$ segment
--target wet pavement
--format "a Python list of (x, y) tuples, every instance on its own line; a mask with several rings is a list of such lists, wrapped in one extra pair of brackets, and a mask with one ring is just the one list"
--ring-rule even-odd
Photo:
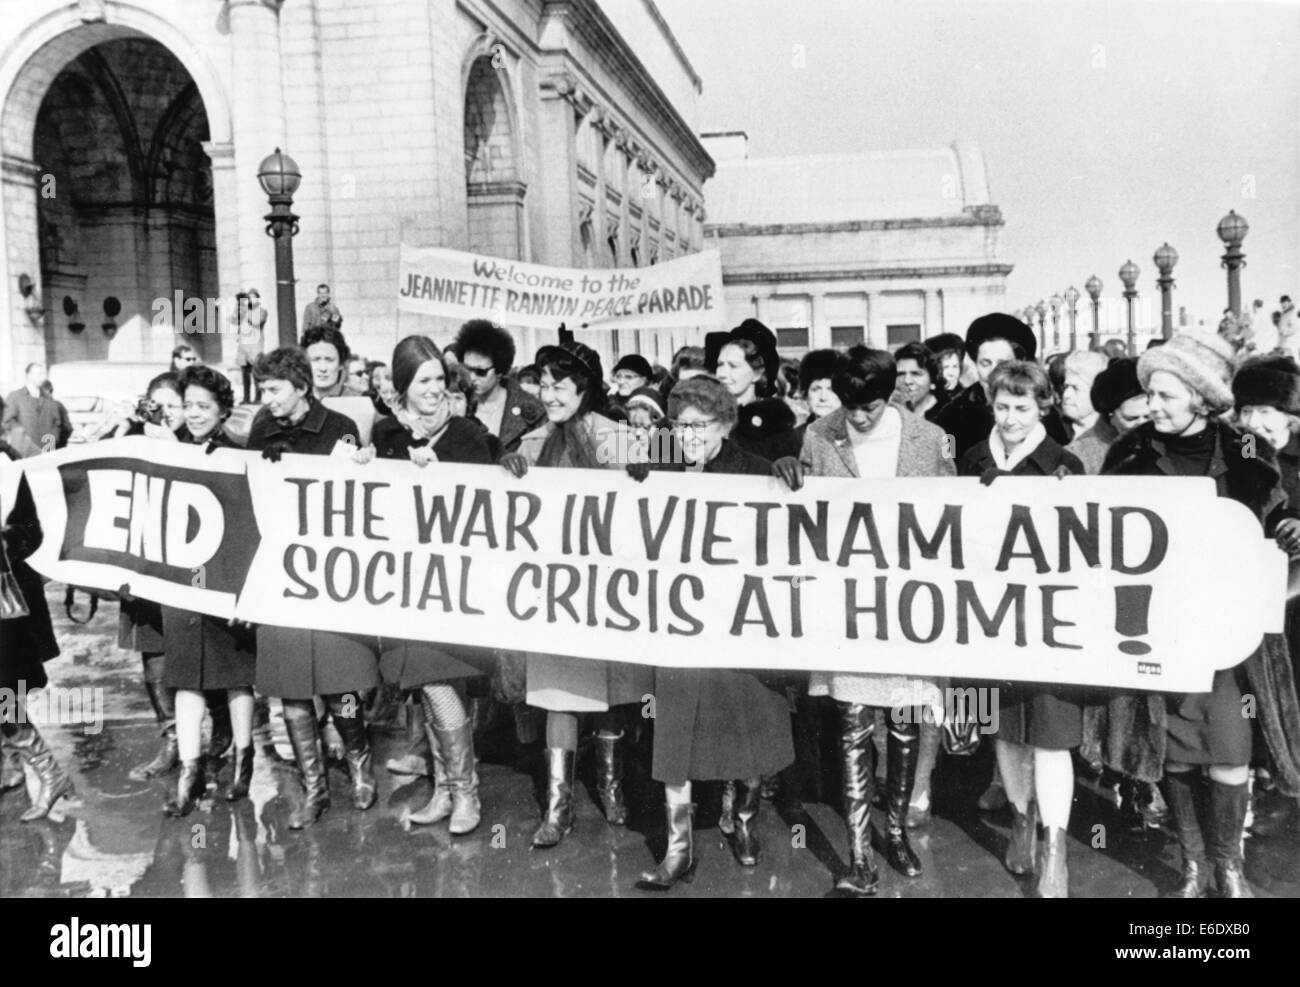
[[(536, 753), (498, 736), (480, 766), (483, 822), (473, 835), (451, 838), (445, 824), (403, 829), (402, 809), (422, 807), (430, 795), (429, 782), (386, 773), (383, 761), (406, 748), (397, 728), (373, 731), (380, 802), (366, 813), (351, 808), (345, 772), (331, 770), (332, 806), (314, 827), (290, 832), (286, 821), (300, 789), (294, 770), (258, 757), (251, 799), (230, 806), (221, 790), (186, 819), (167, 819), (160, 812), (171, 781), (133, 782), (128, 769), (152, 756), (158, 735), (141, 681), (139, 657), (115, 648), (117, 604), (105, 602), (91, 623), (76, 626), (62, 615), (62, 587), (49, 586), (49, 597), (64, 655), (47, 666), (54, 686), (88, 689), (104, 722), (41, 726), (60, 760), (74, 775), (77, 796), (61, 802), (48, 820), (24, 825), (17, 819), (29, 803), (20, 788), (0, 795), (0, 896), (281, 897), (435, 897), (480, 896), (611, 897), (655, 895), (635, 888), (638, 873), (652, 864), (663, 848), (663, 813), (653, 784), (631, 784), (632, 826), (608, 827), (595, 801), (589, 760), (579, 768), (576, 829), (557, 847), (547, 852), (528, 848), (539, 814), (534, 785)], [(699, 786), (696, 843), (700, 863), (694, 884), (680, 885), (667, 896), (825, 897), (848, 856), (844, 827), (834, 806), (780, 798), (761, 807), (762, 860), (753, 870), (736, 865), (716, 824), (718, 786)], [(988, 776), (986, 763), (948, 757), (935, 775), (935, 815), (930, 825), (911, 836), (926, 873), (912, 880), (893, 872), (881, 861), (880, 897), (1020, 897), (1032, 894), (1032, 881), (1013, 878), (1000, 864), (1010, 818), (976, 811), (975, 801)], [(1177, 879), (1178, 853), (1167, 832), (1126, 831), (1096, 786), (1084, 780), (1077, 787), (1069, 851), (1071, 891), (1075, 897), (1150, 898), (1169, 888)], [(1293, 837), (1247, 840), (1247, 875), (1258, 897), (1300, 897), (1300, 842)], [(290, 754), (275, 710), (278, 748)]]

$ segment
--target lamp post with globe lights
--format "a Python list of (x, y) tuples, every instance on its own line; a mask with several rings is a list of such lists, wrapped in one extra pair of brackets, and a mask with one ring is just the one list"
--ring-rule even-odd
[(1130, 356), (1136, 356), (1135, 323), (1135, 305), (1138, 294), (1135, 286), (1140, 273), (1139, 269), (1129, 258), (1120, 269), (1118, 274), (1124, 286), (1123, 296), (1126, 302), (1127, 336), (1127, 348)]
[(1249, 230), (1248, 221), (1231, 210), (1217, 225), (1217, 234), (1226, 246), (1221, 265), (1228, 270), (1228, 308), (1234, 317), (1239, 317), (1241, 313), (1240, 269), (1245, 266), (1245, 256), (1241, 249), (1242, 242)]
[(1166, 242), (1154, 254), (1153, 260), (1159, 272), (1157, 282), (1161, 295), (1161, 326), (1162, 338), (1167, 341), (1173, 336), (1172, 291), (1174, 284), (1172, 271), (1180, 256), (1174, 248)]
[(1095, 351), (1100, 349), (1099, 330), (1099, 319), (1100, 297), (1104, 283), (1094, 274), (1085, 282), (1085, 288), (1091, 300), (1092, 312), (1092, 327), (1090, 343), (1090, 349)]
[(275, 262), (277, 289), (278, 338), (280, 347), (294, 347), (297, 343), (297, 328), (292, 240), (299, 230), (298, 218), (292, 211), (293, 196), (301, 182), (301, 173), (295, 161), (278, 148), (259, 165), (257, 178), (271, 205), (271, 212), (264, 217), (267, 223), (266, 233), (275, 240)]
[(1064, 295), (1069, 321), (1069, 349), (1072, 353), (1077, 347), (1077, 305), (1080, 298), (1080, 292), (1072, 285), (1066, 289)]

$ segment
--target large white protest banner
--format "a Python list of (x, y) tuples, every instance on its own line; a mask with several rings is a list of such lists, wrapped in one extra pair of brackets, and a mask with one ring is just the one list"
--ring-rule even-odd
[(397, 288), (399, 310), (463, 319), (490, 318), (509, 325), (554, 329), (562, 322), (572, 328), (708, 328), (722, 326), (725, 320), (719, 252), (706, 250), (644, 268), (574, 269), (545, 266), (441, 248), (418, 248), (402, 245)]
[(285, 456), (278, 464), (244, 453), (126, 439), (23, 461), (47, 535), (32, 564), (51, 578), (114, 590), (127, 583), (135, 595), (262, 623), (686, 666), (869, 671), (1206, 692), (1216, 669), (1238, 664), (1283, 623), (1287, 562), (1245, 507), (1216, 495), (1212, 480), (1196, 478), (999, 479), (988, 488), (971, 479), (883, 480), (812, 479), (796, 494), (773, 478), (655, 472), (642, 484), (614, 470), (534, 470), (520, 480), (495, 467)]

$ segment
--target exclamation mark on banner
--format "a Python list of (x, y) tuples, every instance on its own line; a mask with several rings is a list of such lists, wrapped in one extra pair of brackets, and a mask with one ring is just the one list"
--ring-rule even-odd
[[(1147, 585), (1115, 587), (1116, 607), (1115, 629), (1118, 633), (1129, 638), (1139, 637), (1148, 633), (1149, 609), (1153, 586)], [(1151, 647), (1148, 643), (1138, 640), (1124, 640), (1119, 643), (1118, 647), (1121, 652), (1130, 655), (1144, 655), (1151, 652)]]

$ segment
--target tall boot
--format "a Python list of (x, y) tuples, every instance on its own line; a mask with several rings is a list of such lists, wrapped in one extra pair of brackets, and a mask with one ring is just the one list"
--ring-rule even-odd
[(919, 748), (913, 793), (910, 800), (906, 822), (907, 828), (921, 828), (929, 824), (932, 814), (931, 778), (937, 762), (940, 740), (940, 727), (927, 717), (920, 724)]
[(1037, 847), (1037, 806), (1031, 797), (1026, 812), (1021, 813), (1014, 803), (1009, 803), (1012, 814), (1012, 828), (1009, 842), (1004, 859), (1004, 863), (1008, 871), (1015, 875), (1020, 876), (1033, 872), (1036, 865)]
[(406, 735), (406, 753), (390, 758), (384, 766), (389, 773), (401, 775), (426, 776), (430, 773), (430, 766), (432, 762), (431, 749), (434, 745), (430, 729), (426, 729), (426, 718), (421, 699), (417, 698), (414, 702), (407, 704)]
[(842, 775), (842, 789), (849, 848), (850, 869), (836, 881), (835, 889), (860, 896), (874, 895), (877, 891), (879, 878), (871, 843), (871, 827), (870, 816), (875, 778), (875, 750), (872, 740), (874, 713), (870, 706), (838, 702), (840, 714), (839, 747)]
[(908, 877), (916, 877), (922, 873), (922, 864), (910, 845), (906, 830), (906, 821), (919, 753), (919, 725), (913, 717), (913, 723), (890, 723), (887, 739), (886, 821), (885, 841), (886, 857), (891, 866)]
[(29, 809), (21, 815), (20, 822), (30, 822), (47, 817), (56, 802), (64, 796), (73, 794), (74, 789), (72, 781), (58, 763), (35, 726), (30, 723), (18, 725), (18, 731), (8, 738), (9, 745), (16, 750), (37, 776), (40, 787)]
[(737, 780), (736, 797), (734, 808), (734, 831), (731, 837), (731, 848), (738, 863), (745, 867), (753, 867), (758, 864), (760, 856), (759, 825), (762, 785), (762, 779)]
[(548, 768), (547, 805), (543, 821), (532, 837), (532, 847), (537, 848), (548, 848), (557, 845), (574, 827), (573, 788), (576, 752), (561, 748), (547, 748), (545, 753)]
[(432, 778), (434, 789), (431, 799), (424, 808), (415, 812), (405, 811), (401, 821), (421, 825), (432, 825), (449, 817), (453, 810), (453, 800), (447, 772), (445, 755), (433, 726), (435, 718), (433, 701), (421, 690), (420, 695), (421, 723), (425, 732), (433, 771)]
[(1164, 778), (1165, 799), (1169, 807), (1181, 850), (1182, 860), (1181, 878), (1178, 887), (1166, 896), (1174, 898), (1201, 898), (1205, 896), (1210, 877), (1200, 821), (1204, 814), (1204, 782), (1199, 770), (1181, 772), (1166, 772)]
[(330, 798), (324, 756), (314, 707), (311, 700), (302, 701), (285, 699), (282, 704), (285, 724), (305, 788), (305, 797), (302, 803), (296, 806), (290, 816), (289, 825), (292, 830), (300, 830), (315, 823), (330, 804)]
[(606, 819), (612, 825), (621, 826), (626, 825), (628, 813), (624, 800), (622, 787), (623, 771), (622, 740), (624, 735), (620, 733), (617, 737), (608, 737), (598, 734), (596, 738), (597, 768), (597, 789)]
[(695, 805), (690, 803), (675, 804), (666, 803), (667, 831), (667, 850), (663, 859), (655, 868), (641, 873), (637, 886), (645, 890), (669, 890), (679, 881), (690, 883), (693, 879), (698, 861), (694, 851), (693, 836), (693, 821)]
[(207, 757), (204, 762), (206, 781), (209, 787), (217, 787), (226, 752), (232, 747), (234, 739), (227, 694), (224, 689), (205, 693), (212, 724)]
[(255, 691), (252, 734), (254, 747), (260, 750), (264, 758), (273, 764), (284, 764), (284, 760), (276, 749), (273, 739), (269, 698)]
[[(162, 741), (154, 757), (149, 761), (130, 769), (129, 776), (134, 781), (146, 781), (171, 772), (179, 763), (179, 754), (175, 724), (175, 692), (157, 682), (146, 680), (145, 685), (158, 722), (162, 728)], [(157, 661), (164, 656), (156, 656)]]
[(1039, 879), (1036, 890), (1036, 898), (1068, 898), (1067, 834), (1065, 829), (1045, 826), (1044, 838), (1040, 845), (1038, 864)]
[(723, 784), (721, 795), (721, 806), (718, 827), (723, 834), (729, 837), (735, 833), (735, 821), (734, 812), (736, 792), (736, 784), (734, 780), (725, 780)]
[(1225, 785), (1211, 779), (1209, 783), (1209, 853), (1220, 898), (1254, 898), (1243, 871), (1242, 843), (1246, 813), (1250, 798), (1247, 784)]
[(243, 749), (236, 745), (234, 758), (235, 764), (235, 775), (231, 786), (226, 795), (227, 801), (234, 802), (247, 798), (250, 790), (254, 767), (254, 749), (251, 745)]
[(451, 795), (452, 807), (450, 815), (449, 831), (453, 835), (463, 835), (473, 832), (479, 825), (481, 818), (481, 805), (478, 794), (479, 781), (475, 762), (472, 721), (466, 720), (461, 726), (451, 730), (434, 729), (435, 738), (445, 766), (446, 780)]
[(164, 806), (164, 815), (175, 818), (185, 817), (190, 814), (206, 792), (206, 784), (201, 759), (182, 761), (177, 779), (175, 795)]
[(362, 714), (360, 698), (353, 695), (327, 697), (331, 718), (343, 741), (352, 786), (354, 806), (359, 810), (369, 810), (377, 801), (377, 783), (373, 773), (372, 754), (369, 742), (367, 726)]

